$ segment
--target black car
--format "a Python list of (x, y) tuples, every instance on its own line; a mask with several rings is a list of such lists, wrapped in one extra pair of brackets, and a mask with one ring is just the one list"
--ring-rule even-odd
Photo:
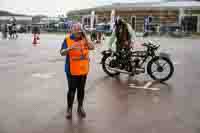
[(27, 31), (28, 30), (24, 27), (20, 27), (18, 31), (18, 33), (26, 33)]
[(40, 34), (40, 28), (36, 26), (35, 25), (32, 29), (32, 33), (35, 34)]
[(106, 34), (111, 34), (112, 33), (111, 26), (108, 24), (99, 24), (95, 26), (95, 30), (96, 32), (100, 32), (105, 34), (108, 35)]
[(184, 36), (184, 32), (182, 31), (182, 27), (178, 24), (171, 24), (169, 25), (164, 25), (160, 27), (160, 35), (164, 35), (168, 34), (172, 37), (183, 37)]
[(90, 31), (92, 41), (93, 40), (97, 40), (97, 34), (100, 34), (100, 36), (103, 34), (107, 36), (110, 36), (112, 34), (112, 30), (110, 25), (108, 24), (100, 23), (102, 24), (99, 24), (95, 25), (95, 28), (91, 30)]

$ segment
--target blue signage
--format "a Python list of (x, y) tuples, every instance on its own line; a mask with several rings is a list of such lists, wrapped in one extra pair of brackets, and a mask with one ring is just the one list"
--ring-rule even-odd
[(149, 18), (150, 17), (146, 16), (144, 18), (144, 31), (147, 32), (148, 30), (149, 22)]

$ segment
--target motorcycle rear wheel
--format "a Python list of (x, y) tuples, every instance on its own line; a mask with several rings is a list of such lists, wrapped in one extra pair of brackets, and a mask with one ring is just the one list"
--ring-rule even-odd
[[(112, 57), (110, 56), (104, 56), (102, 59), (102, 65), (103, 71), (107, 74), (112, 77), (119, 75), (120, 73), (115, 71), (109, 70), (110, 64), (112, 60)], [(107, 60), (108, 62), (111, 57), (110, 63), (109, 61), (107, 65)]]

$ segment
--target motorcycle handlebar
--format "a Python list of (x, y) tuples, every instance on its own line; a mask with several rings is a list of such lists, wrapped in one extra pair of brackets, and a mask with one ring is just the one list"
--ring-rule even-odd
[(143, 43), (142, 46), (144, 46), (148, 48), (152, 48), (156, 49), (160, 47), (160, 45), (155, 45), (151, 43)]

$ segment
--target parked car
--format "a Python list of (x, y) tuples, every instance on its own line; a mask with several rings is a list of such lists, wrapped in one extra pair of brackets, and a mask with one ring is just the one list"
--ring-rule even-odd
[(96, 25), (95, 26), (93, 29), (89, 28), (88, 29), (87, 31), (90, 33), (91, 39), (92, 41), (97, 40), (101, 40), (99, 39), (103, 36), (101, 35), (106, 36), (108, 36), (112, 34), (112, 30), (110, 24), (101, 23)]
[(35, 26), (33, 27), (32, 28), (32, 33), (35, 34), (40, 34), (40, 28), (36, 26)]
[(86, 32), (90, 32), (91, 30), (90, 25), (84, 25), (83, 28)]
[(110, 24), (106, 24), (102, 23), (103, 24), (97, 24), (95, 27), (95, 31), (98, 32), (105, 33), (103, 34), (109, 35), (113, 32), (112, 31)]
[(158, 25), (156, 24), (151, 24), (147, 25), (147, 28), (144, 34), (143, 35), (144, 37), (149, 36), (155, 35), (159, 34), (157, 30)]
[(164, 25), (160, 27), (160, 34), (161, 36), (164, 35), (168, 34), (169, 35), (172, 37), (183, 37), (184, 35), (183, 30), (182, 32), (182, 27), (180, 25), (176, 24), (172, 24), (168, 25)]
[(27, 31), (28, 30), (24, 27), (20, 27), (17, 32), (20, 33), (26, 33)]
[[(145, 37), (153, 35), (167, 36), (174, 37), (185, 37), (190, 35), (186, 33), (182, 30), (182, 29), (181, 25), (174, 23), (176, 24), (171, 24), (163, 25), (159, 26), (159, 28), (160, 29), (156, 30), (158, 28), (149, 28), (148, 32), (146, 32), (142, 35)], [(154, 27), (156, 27), (155, 25)]]

